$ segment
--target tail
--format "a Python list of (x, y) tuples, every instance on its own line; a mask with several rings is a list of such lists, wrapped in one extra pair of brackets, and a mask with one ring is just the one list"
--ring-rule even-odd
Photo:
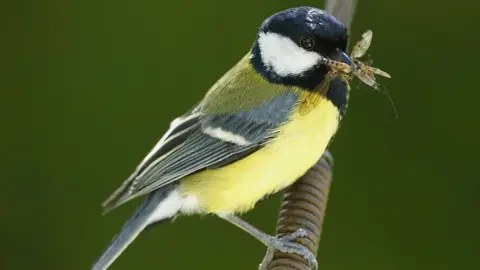
[(148, 195), (142, 205), (138, 208), (130, 219), (126, 223), (119, 234), (115, 236), (108, 248), (104, 251), (102, 255), (94, 264), (91, 269), (94, 270), (106, 270), (148, 225), (173, 217), (180, 209), (184, 200), (173, 187), (167, 186)]

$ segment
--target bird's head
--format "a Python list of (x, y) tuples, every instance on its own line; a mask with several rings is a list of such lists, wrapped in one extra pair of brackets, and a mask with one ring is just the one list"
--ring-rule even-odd
[(320, 63), (321, 58), (328, 58), (334, 60), (339, 60), (347, 63), (352, 62), (345, 53), (347, 47), (348, 35), (346, 26), (323, 10), (311, 7), (298, 7), (285, 10), (275, 14), (266, 19), (261, 26), (251, 52), (251, 62), (255, 69), (270, 82), (302, 87), (308, 89), (313, 89), (321, 83), (330, 68)]

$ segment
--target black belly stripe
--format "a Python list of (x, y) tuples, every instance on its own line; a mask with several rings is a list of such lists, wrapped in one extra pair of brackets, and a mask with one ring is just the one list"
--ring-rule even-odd
[(349, 92), (348, 87), (349, 87), (346, 82), (339, 78), (336, 78), (331, 81), (330, 86), (326, 94), (327, 99), (328, 99), (336, 106), (339, 111), (341, 117), (343, 117), (346, 112), (348, 101), (348, 96)]

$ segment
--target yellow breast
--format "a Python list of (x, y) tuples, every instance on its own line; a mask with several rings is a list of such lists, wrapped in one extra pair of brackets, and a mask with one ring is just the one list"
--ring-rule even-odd
[(207, 213), (229, 212), (244, 212), (252, 208), (254, 204), (265, 196), (278, 191), (290, 185), (318, 161), (338, 127), (339, 115), (337, 108), (328, 100), (322, 98), (307, 112), (299, 109), (290, 122), (280, 128), (278, 137), (272, 142), (248, 157), (227, 166), (216, 169), (203, 171), (185, 178), (180, 182), (180, 188), (185, 195), (194, 195), (202, 207)]

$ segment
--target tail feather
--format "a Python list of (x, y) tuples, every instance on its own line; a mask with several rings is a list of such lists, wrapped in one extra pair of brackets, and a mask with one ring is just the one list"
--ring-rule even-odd
[[(125, 224), (119, 234), (115, 236), (111, 243), (98, 260), (94, 264), (91, 269), (94, 270), (103, 270), (107, 269), (146, 227), (151, 224), (170, 218), (176, 214), (181, 207), (181, 204), (178, 193), (171, 187), (165, 187), (148, 195), (142, 205), (137, 209), (133, 215)], [(176, 204), (170, 203), (175, 200), (179, 202)]]

